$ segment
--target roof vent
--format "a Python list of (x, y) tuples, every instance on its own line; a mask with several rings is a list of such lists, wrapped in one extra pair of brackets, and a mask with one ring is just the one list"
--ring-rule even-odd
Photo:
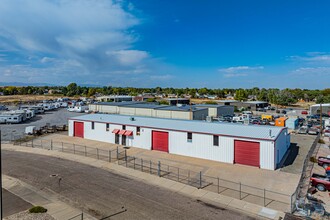
[(272, 130), (270, 128), (269, 132), (269, 136), (272, 137)]
[(130, 117), (130, 121), (135, 121), (135, 118), (134, 117)]

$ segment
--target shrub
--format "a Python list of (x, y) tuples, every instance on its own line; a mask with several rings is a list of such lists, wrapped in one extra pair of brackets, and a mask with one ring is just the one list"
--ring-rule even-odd
[(35, 206), (29, 209), (29, 213), (46, 213), (47, 211), (47, 209), (41, 206)]
[(310, 157), (310, 161), (314, 163), (317, 163), (318, 162), (317, 158), (313, 157)]
[(323, 144), (325, 144), (325, 141), (323, 139), (319, 139), (318, 143)]

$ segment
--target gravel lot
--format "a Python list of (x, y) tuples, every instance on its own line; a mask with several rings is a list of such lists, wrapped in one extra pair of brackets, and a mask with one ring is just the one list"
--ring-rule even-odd
[[(20, 179), (40, 189), (47, 188), (65, 197), (66, 202), (73, 206), (83, 209), (98, 218), (105, 217), (120, 211), (123, 206), (128, 210), (123, 213), (110, 218), (112, 219), (176, 219), (223, 219), (232, 220), (253, 219), (230, 210), (197, 200), (186, 197), (175, 192), (147, 184), (130, 178), (76, 162), (34, 154), (29, 154), (3, 150), (3, 173), (10, 176)], [(52, 174), (59, 174), (62, 179), (59, 187), (57, 180), (49, 176)]]
[(0, 128), (2, 132), (1, 139), (2, 137), (2, 141), (9, 141), (18, 137), (18, 136), (22, 136), (25, 130), (25, 127), (30, 126), (35, 126), (38, 128), (46, 125), (46, 123), (50, 123), (50, 125), (63, 125), (68, 123), (68, 118), (80, 115), (84, 115), (81, 113), (70, 112), (63, 108), (52, 111), (48, 111), (44, 113), (46, 114), (38, 114), (33, 118), (32, 119), (19, 124), (0, 124)]

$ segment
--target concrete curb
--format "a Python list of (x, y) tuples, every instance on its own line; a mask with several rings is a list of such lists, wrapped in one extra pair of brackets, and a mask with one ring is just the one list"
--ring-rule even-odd
[[(40, 205), (44, 207), (48, 210), (47, 213), (56, 219), (61, 220), (69, 219), (82, 213), (82, 211), (78, 209), (72, 207), (61, 201), (56, 197), (59, 195), (52, 193), (47, 193), (43, 192), (24, 182), (12, 177), (6, 175), (2, 175), (3, 177), (3, 188), (14, 194), (19, 197), (28, 202), (34, 205)], [(97, 219), (91, 216), (84, 212), (84, 219), (91, 220), (95, 220)]]
[(149, 184), (165, 188), (189, 197), (202, 200), (228, 209), (244, 213), (251, 216), (263, 219), (280, 219), (281, 216), (283, 219), (286, 213), (271, 209), (251, 203), (237, 199), (222, 195), (216, 193), (186, 185), (178, 182), (145, 173), (116, 164), (82, 156), (47, 150), (34, 148), (30, 148), (12, 145), (5, 145), (2, 149), (9, 150), (30, 153), (38, 154), (60, 158), (85, 164), (106, 170), (123, 175), (129, 176), (135, 179), (146, 182)]

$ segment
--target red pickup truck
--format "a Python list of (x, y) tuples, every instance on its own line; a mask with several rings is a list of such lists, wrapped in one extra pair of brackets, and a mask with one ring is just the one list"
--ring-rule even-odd
[(319, 158), (318, 156), (318, 165), (321, 166), (325, 169), (329, 166), (330, 166), (330, 158), (326, 157), (324, 157), (320, 156)]
[(329, 177), (322, 175), (313, 173), (312, 177), (310, 178), (311, 184), (311, 185), (315, 187), (320, 191), (325, 191), (330, 190), (330, 181)]

